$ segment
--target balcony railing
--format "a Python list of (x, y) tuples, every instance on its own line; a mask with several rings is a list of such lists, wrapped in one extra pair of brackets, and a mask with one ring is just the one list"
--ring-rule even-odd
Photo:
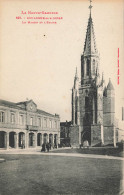
[(30, 130), (34, 131), (38, 131), (39, 129), (39, 127), (38, 126), (28, 125), (27, 126), (27, 130), (29, 130), (30, 132)]

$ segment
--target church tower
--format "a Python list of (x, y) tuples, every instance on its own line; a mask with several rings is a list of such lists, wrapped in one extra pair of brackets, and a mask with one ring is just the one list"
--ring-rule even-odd
[(87, 29), (83, 53), (81, 57), (81, 85), (79, 89), (80, 120), (81, 132), (81, 142), (83, 145), (83, 142), (87, 140), (89, 144), (89, 145), (96, 144), (98, 143), (96, 142), (101, 142), (101, 135), (103, 135), (103, 87), (104, 79), (102, 78), (103, 79), (100, 78), (99, 69), (99, 54), (96, 46), (96, 42), (94, 30), (93, 19), (92, 21), (91, 10), (92, 6), (91, 5), (89, 6), (90, 10), (90, 14), (89, 16)]
[(71, 138), (71, 145), (85, 145), (85, 143), (92, 146), (97, 145), (101, 145), (115, 142), (115, 135), (114, 116), (115, 110), (114, 106), (115, 102), (114, 97), (114, 89), (110, 79), (107, 87), (104, 88), (104, 76), (100, 77), (99, 69), (100, 65), (99, 54), (97, 49), (93, 22), (91, 14), (91, 10), (92, 8), (91, 4), (91, 0), (90, 1), (90, 11), (87, 28), (86, 35), (83, 52), (81, 56), (81, 75), (80, 88), (78, 84), (79, 80), (77, 73), (77, 69), (74, 79), (74, 84), (72, 90), (72, 115)]

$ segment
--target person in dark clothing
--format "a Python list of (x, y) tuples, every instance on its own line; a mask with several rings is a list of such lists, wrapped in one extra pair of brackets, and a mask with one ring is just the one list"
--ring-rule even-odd
[(49, 152), (49, 143), (47, 143), (46, 146), (47, 152)]
[(49, 148), (51, 151), (51, 143), (49, 143)]
[(42, 146), (41, 153), (42, 151), (45, 152), (45, 144), (43, 142)]

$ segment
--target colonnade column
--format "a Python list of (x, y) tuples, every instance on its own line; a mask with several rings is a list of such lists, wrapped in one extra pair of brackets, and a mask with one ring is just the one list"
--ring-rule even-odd
[(36, 149), (37, 145), (37, 133), (34, 133), (34, 146)]
[(18, 149), (18, 138), (19, 134), (17, 132), (14, 136), (15, 148)]
[(43, 140), (44, 134), (41, 134), (41, 146), (43, 144)]
[(52, 147), (54, 147), (54, 133), (52, 136)]
[(28, 148), (29, 146), (29, 136), (28, 131), (25, 135), (25, 148)]
[(40, 146), (42, 146), (42, 134), (40, 134)]
[(56, 134), (56, 146), (58, 149), (58, 134)]
[(9, 149), (9, 132), (7, 132), (6, 135), (6, 149)]
[(49, 144), (49, 134), (47, 134), (47, 141)]

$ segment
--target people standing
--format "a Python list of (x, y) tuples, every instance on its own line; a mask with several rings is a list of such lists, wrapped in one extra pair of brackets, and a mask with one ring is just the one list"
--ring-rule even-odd
[(45, 153), (46, 147), (44, 142), (42, 145), (42, 147), (41, 151), (44, 151)]
[(47, 141), (46, 147), (48, 153), (49, 151), (49, 143)]

